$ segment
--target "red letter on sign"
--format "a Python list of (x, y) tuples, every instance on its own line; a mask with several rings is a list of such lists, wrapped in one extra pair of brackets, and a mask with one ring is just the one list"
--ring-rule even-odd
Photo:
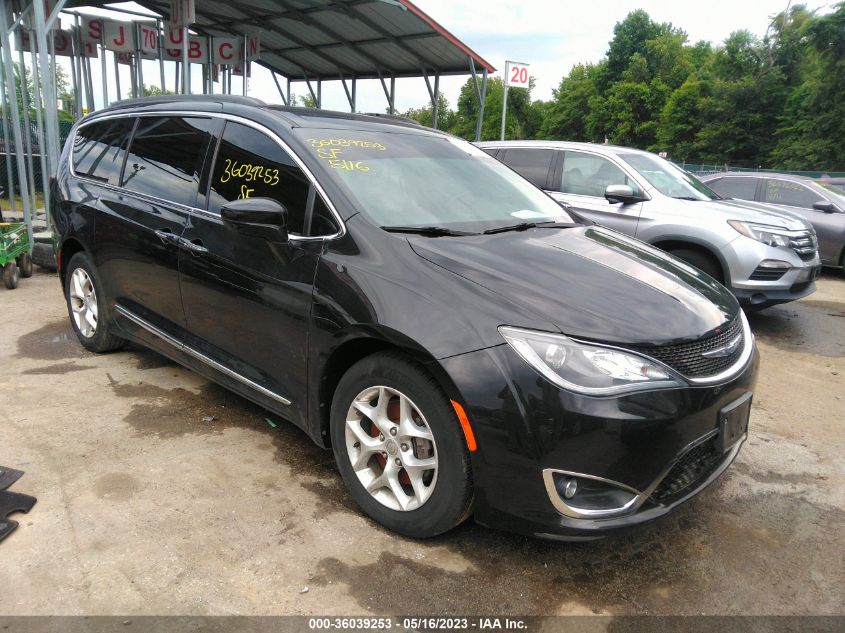
[(219, 50), (219, 55), (222, 60), (229, 60), (233, 59), (233, 55), (232, 55), (231, 51), (233, 47), (230, 43), (225, 42), (220, 45)]
[(197, 59), (202, 56), (202, 52), (200, 46), (200, 42), (197, 40), (193, 40), (188, 43), (190, 44), (188, 54), (191, 59)]
[(88, 33), (90, 38), (94, 40), (101, 40), (102, 32), (102, 21), (91, 21), (89, 24), (89, 28)]
[(113, 44), (119, 47), (123, 46), (125, 43), (124, 26), (119, 26), (119, 38), (113, 38)]

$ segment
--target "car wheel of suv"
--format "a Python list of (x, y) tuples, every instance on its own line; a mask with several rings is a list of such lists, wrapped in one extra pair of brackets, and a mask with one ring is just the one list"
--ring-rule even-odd
[(674, 256), (680, 259), (704, 272), (720, 283), (724, 283), (724, 277), (719, 263), (711, 256), (696, 250), (688, 249), (677, 249), (669, 252)]
[(472, 499), (472, 484), (469, 458), (458, 420), (449, 400), (434, 379), (419, 366), (395, 352), (383, 352), (363, 359), (349, 369), (336, 389), (331, 408), (331, 439), (336, 462), (346, 485), (358, 505), (375, 520), (391, 530), (410, 537), (421, 538), (431, 537), (449, 530), (469, 516)]
[(80, 252), (75, 254), (69, 262), (66, 273), (65, 286), (69, 316), (75, 332), (81, 344), (90, 351), (101, 353), (117, 350), (125, 344), (125, 340), (113, 334), (105, 318), (106, 310), (103, 292), (94, 268), (85, 254)]

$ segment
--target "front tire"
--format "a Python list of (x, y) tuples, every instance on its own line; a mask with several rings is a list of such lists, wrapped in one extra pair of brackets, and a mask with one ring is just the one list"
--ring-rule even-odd
[(403, 535), (416, 538), (429, 538), (450, 530), (469, 516), (472, 500), (472, 482), (469, 457), (458, 420), (449, 400), (435, 380), (418, 365), (397, 352), (381, 352), (361, 360), (348, 370), (336, 389), (331, 408), (331, 436), (334, 455), (342, 477), (352, 496), (364, 512), (384, 526)]
[(697, 268), (711, 277), (720, 283), (724, 284), (724, 276), (720, 265), (714, 257), (696, 250), (690, 249), (677, 249), (669, 252), (674, 256)]
[(78, 252), (71, 258), (66, 271), (65, 292), (69, 316), (78, 339), (85, 348), (96, 353), (103, 353), (118, 350), (125, 344), (125, 340), (113, 334), (107, 319), (107, 308), (103, 291), (94, 267), (84, 252)]

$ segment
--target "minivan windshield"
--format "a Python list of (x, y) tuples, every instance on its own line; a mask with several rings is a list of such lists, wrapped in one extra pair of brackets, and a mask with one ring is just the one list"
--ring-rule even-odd
[(682, 170), (668, 161), (656, 156), (630, 153), (632, 154), (621, 154), (620, 158), (626, 162), (662, 194), (674, 198), (688, 200), (713, 200), (722, 199), (720, 196), (691, 174)]
[(422, 233), (430, 236), (463, 234), (512, 227), (516, 230), (530, 225), (550, 222), (572, 224), (573, 220), (558, 203), (517, 174), (468, 142), (450, 137), (415, 133), (344, 130), (324, 130), (301, 128), (295, 130), (325, 169), (325, 173), (348, 194), (355, 206), (379, 226), (390, 228), (420, 228)]

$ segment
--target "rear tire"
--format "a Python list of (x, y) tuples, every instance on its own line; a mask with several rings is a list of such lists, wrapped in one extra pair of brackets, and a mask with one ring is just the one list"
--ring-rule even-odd
[(123, 347), (127, 341), (113, 334), (108, 317), (109, 313), (104, 293), (94, 266), (90, 262), (86, 254), (78, 251), (71, 259), (65, 272), (65, 294), (70, 320), (79, 341), (86, 349), (98, 353), (103, 353), (117, 350)]
[(697, 250), (689, 249), (676, 249), (669, 252), (674, 256), (680, 259), (704, 272), (720, 283), (724, 283), (724, 276), (719, 263), (715, 258), (710, 255)]
[(9, 289), (13, 289), (17, 288), (19, 282), (20, 274), (19, 268), (14, 260), (12, 260), (5, 265), (3, 271), (3, 277), (5, 286)]
[(333, 452), (342, 477), (351, 495), (364, 512), (388, 529), (412, 538), (429, 538), (450, 530), (469, 516), (472, 503), (472, 481), (469, 456), (459, 422), (448, 398), (437, 383), (422, 367), (396, 352), (380, 352), (359, 361), (342, 377), (333, 397), (330, 422)]
[(20, 269), (20, 273), (21, 277), (26, 278), (30, 278), (33, 274), (33, 263), (31, 255), (29, 253), (25, 253), (19, 257), (17, 262)]

